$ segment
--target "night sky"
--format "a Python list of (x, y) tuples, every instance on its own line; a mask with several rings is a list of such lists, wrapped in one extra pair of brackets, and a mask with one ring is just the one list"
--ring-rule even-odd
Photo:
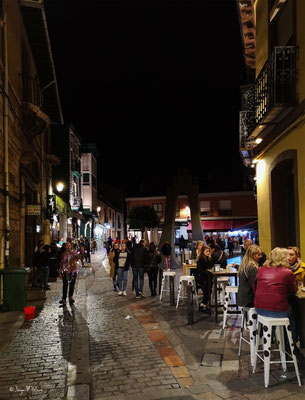
[(95, 142), (101, 154), (99, 161), (100, 179), (123, 188), (128, 195), (143, 194), (165, 194), (165, 188), (177, 166), (186, 166), (199, 180), (201, 192), (242, 190), (245, 172), (238, 150), (238, 115), (240, 108), (240, 85), (244, 83), (245, 74), (236, 0), (135, 1), (71, 0), (47, 0), (45, 6), (65, 123), (72, 122), (85, 142)]

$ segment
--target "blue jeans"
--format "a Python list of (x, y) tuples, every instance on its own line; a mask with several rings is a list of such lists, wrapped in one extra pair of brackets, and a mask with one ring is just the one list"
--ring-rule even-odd
[(139, 295), (139, 292), (142, 292), (143, 294), (144, 278), (144, 267), (142, 268), (134, 268), (133, 266), (132, 270), (133, 272), (134, 286), (136, 293), (136, 295)]
[(125, 291), (127, 286), (128, 278), (128, 270), (125, 271), (123, 267), (119, 267), (117, 271), (118, 277), (118, 286), (120, 291)]
[(41, 282), (40, 284), (42, 288), (46, 288), (48, 286), (49, 270), (49, 266), (42, 266), (41, 269)]
[(280, 318), (285, 318), (290, 316), (290, 307), (287, 311), (279, 312), (273, 311), (260, 309), (256, 308), (256, 311), (259, 315), (267, 317)]

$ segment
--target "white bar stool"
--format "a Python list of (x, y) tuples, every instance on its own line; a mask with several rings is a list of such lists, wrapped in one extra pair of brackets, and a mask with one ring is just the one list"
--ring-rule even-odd
[[(225, 295), (224, 297), (225, 289), (230, 283), (230, 282), (229, 278), (225, 277), (220, 277), (217, 279), (218, 303), (218, 304), (222, 304), (224, 303)], [(214, 289), (214, 284), (212, 288), (211, 299), (211, 304), (214, 304), (214, 296), (215, 298)]]
[[(294, 353), (294, 344), (292, 339), (292, 335), (290, 329), (290, 323), (288, 318), (281, 318), (265, 317), (258, 315), (257, 335), (256, 346), (256, 353), (254, 359), (253, 369), (253, 373), (255, 373), (257, 357), (259, 357), (264, 363), (264, 376), (265, 388), (267, 388), (269, 384), (270, 370), (270, 364), (277, 363), (281, 362), (284, 371), (286, 371), (286, 363), (294, 363), (297, 378), (299, 386), (301, 386), (301, 382), (299, 372), (298, 365), (296, 357)], [(271, 342), (272, 328), (274, 327), (276, 328), (275, 333), (276, 337), (276, 341), (280, 349), (275, 349), (281, 353), (280, 354), (281, 361), (270, 361), (271, 355)], [(258, 354), (259, 336), (261, 327), (263, 327), (263, 358)], [(291, 355), (285, 352), (284, 329), (286, 329)], [(293, 360), (291, 361), (286, 361), (286, 354)]]
[[(163, 271), (163, 273), (161, 287), (159, 301), (160, 299), (161, 301), (163, 292), (170, 292), (170, 288), (166, 289), (166, 282), (168, 282), (168, 287), (170, 284), (170, 277), (173, 276), (174, 278), (174, 289), (175, 291), (176, 281), (176, 272), (170, 271)], [(167, 278), (169, 279), (166, 279)]]
[[(248, 343), (250, 347), (250, 358), (251, 366), (254, 366), (254, 361), (256, 354), (256, 342), (257, 334), (257, 313), (254, 307), (246, 310), (242, 307), (242, 318), (240, 332), (239, 348), (238, 352), (238, 356), (240, 356), (241, 352), (242, 341)], [(249, 330), (249, 342), (244, 336), (244, 332), (245, 328)]]
[(186, 282), (189, 287), (189, 285), (192, 286), (198, 308), (198, 299), (197, 294), (195, 280), (195, 276), (183, 275), (180, 277), (178, 291), (176, 308), (178, 308), (179, 304), (179, 300), (183, 298), (187, 298), (188, 297), (182, 294), (181, 295), (181, 290), (183, 290), (184, 284)]
[[(225, 288), (224, 302), (223, 309), (223, 324), (222, 329), (225, 329), (227, 317), (228, 316), (228, 308), (230, 307), (234, 307), (230, 304), (230, 300), (232, 300), (232, 293), (237, 293), (238, 291), (238, 287), (236, 286), (231, 286), (227, 285)], [(230, 313), (229, 315), (239, 315), (240, 313), (241, 312), (238, 312), (234, 313)]]

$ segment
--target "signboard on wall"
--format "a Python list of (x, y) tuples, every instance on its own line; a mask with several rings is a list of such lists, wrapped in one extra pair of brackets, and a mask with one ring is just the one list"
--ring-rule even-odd
[(37, 216), (41, 215), (41, 205), (27, 205), (26, 208), (26, 214), (29, 216)]

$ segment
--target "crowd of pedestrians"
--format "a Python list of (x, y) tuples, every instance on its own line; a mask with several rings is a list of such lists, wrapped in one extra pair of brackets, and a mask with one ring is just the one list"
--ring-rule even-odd
[(126, 236), (121, 242), (115, 241), (111, 238), (108, 238), (106, 246), (108, 252), (110, 268), (110, 275), (113, 281), (114, 291), (118, 291), (118, 295), (127, 296), (126, 290), (128, 279), (128, 273), (131, 268), (132, 272), (132, 288), (135, 292), (135, 297), (138, 298), (144, 297), (144, 275), (147, 271), (149, 281), (151, 296), (157, 296), (158, 277), (161, 272), (160, 265), (162, 260), (161, 255), (163, 255), (164, 265), (164, 270), (170, 270), (171, 254), (172, 248), (167, 240), (159, 250), (153, 241), (148, 246), (143, 238), (137, 245), (135, 238), (129, 239)]

